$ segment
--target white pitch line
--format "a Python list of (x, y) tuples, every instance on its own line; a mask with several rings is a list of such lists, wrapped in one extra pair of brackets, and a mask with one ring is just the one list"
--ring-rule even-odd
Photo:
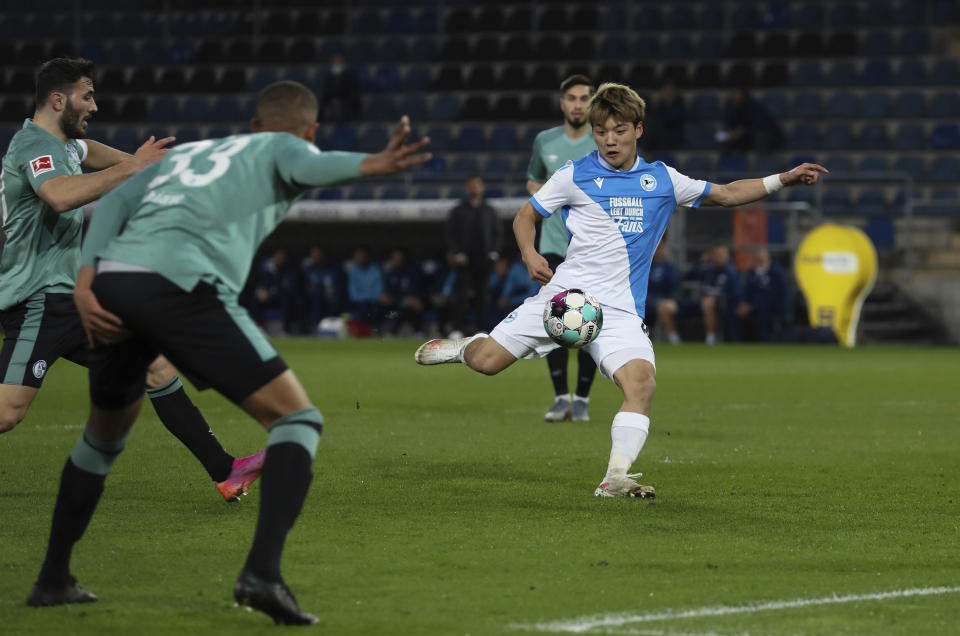
[(544, 631), (582, 633), (605, 627), (620, 627), (629, 624), (678, 619), (720, 616), (816, 606), (912, 597), (960, 593), (960, 586), (947, 586), (949, 587), (916, 588), (869, 594), (834, 595), (828, 597), (762, 602), (754, 602), (733, 606), (719, 606), (682, 610), (669, 609), (658, 612), (643, 614), (618, 614), (584, 617), (568, 621), (557, 621), (537, 623), (532, 625), (516, 624), (514, 628), (531, 631)]

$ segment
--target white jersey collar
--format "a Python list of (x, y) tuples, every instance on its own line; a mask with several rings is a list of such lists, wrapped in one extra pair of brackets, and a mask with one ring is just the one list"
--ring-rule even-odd
[(632, 167), (628, 170), (623, 170), (612, 167), (599, 153), (598, 150), (597, 157), (598, 161), (602, 167), (610, 171), (617, 172), (631, 172), (636, 171), (639, 167), (641, 158), (638, 154)]

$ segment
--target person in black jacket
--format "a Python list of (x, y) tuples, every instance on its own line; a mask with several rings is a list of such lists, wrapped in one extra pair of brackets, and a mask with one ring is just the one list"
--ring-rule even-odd
[[(453, 252), (453, 262), (456, 272), (454, 330), (466, 332), (487, 326), (489, 300), (487, 290), (492, 261), (497, 258), (502, 239), (502, 228), (495, 209), (486, 202), (484, 196), (484, 182), (480, 176), (473, 176), (468, 179), (465, 185), (466, 199), (450, 211), (446, 224), (447, 247)], [(472, 322), (467, 324), (468, 314), (472, 308)]]

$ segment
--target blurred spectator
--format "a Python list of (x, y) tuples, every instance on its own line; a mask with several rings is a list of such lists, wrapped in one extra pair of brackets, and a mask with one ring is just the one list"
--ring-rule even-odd
[(258, 314), (267, 331), (272, 334), (278, 334), (295, 332), (300, 288), (299, 274), (296, 267), (289, 260), (285, 249), (279, 248), (261, 263), (257, 275), (257, 280), (254, 292), (258, 307)]
[(506, 270), (503, 283), (496, 298), (497, 309), (496, 314), (500, 320), (531, 296), (536, 295), (539, 291), (541, 285), (531, 280), (527, 267), (518, 259), (511, 261), (504, 260)]
[(384, 311), (383, 333), (390, 335), (409, 329), (416, 333), (421, 333), (424, 303), (421, 297), (422, 290), (420, 272), (416, 265), (408, 263), (405, 251), (399, 248), (392, 251), (384, 272), (384, 291), (381, 297), (381, 305)]
[(717, 245), (709, 251), (702, 254), (700, 261), (691, 268), (683, 277), (684, 281), (695, 281), (699, 283), (699, 300), (678, 301), (665, 299), (658, 303), (658, 319), (667, 335), (668, 341), (675, 344), (681, 342), (677, 327), (677, 320), (697, 316), (702, 317), (705, 329), (705, 343), (716, 344), (721, 323), (724, 329), (725, 340), (731, 342), (740, 340), (739, 320), (736, 311), (742, 297), (740, 275), (730, 262), (730, 252), (726, 245)]
[(785, 273), (778, 263), (772, 260), (766, 247), (757, 251), (757, 266), (746, 272), (743, 301), (737, 306), (737, 315), (741, 319), (747, 340), (771, 341), (776, 333), (782, 329), (788, 314), (788, 285)]
[(323, 249), (315, 245), (310, 250), (308, 257), (304, 260), (301, 267), (304, 281), (304, 291), (306, 332), (311, 332), (315, 330), (320, 320), (326, 317), (339, 315), (342, 311), (341, 296), (342, 282), (341, 277), (342, 271), (337, 265), (328, 263)]
[(685, 102), (676, 85), (670, 82), (663, 84), (659, 97), (655, 100), (648, 117), (650, 124), (645, 126), (645, 136), (641, 139), (645, 150), (658, 150), (675, 151), (683, 146), (686, 140), (685, 133), (687, 112)]
[(376, 323), (379, 317), (380, 303), (384, 288), (383, 277), (381, 269), (376, 263), (370, 261), (367, 249), (363, 247), (357, 247), (354, 252), (352, 260), (348, 263), (347, 286), (348, 309), (354, 319), (371, 325)]
[[(480, 176), (472, 176), (465, 184), (466, 199), (450, 211), (446, 224), (446, 244), (453, 253), (453, 263), (456, 273), (454, 331), (469, 332), (484, 328), (488, 321), (488, 303), (487, 290), (492, 260), (497, 258), (502, 236), (502, 228), (495, 209), (487, 203), (484, 197), (484, 182)], [(468, 324), (468, 313), (471, 309), (473, 316), (472, 324)]]
[(743, 88), (735, 88), (730, 91), (725, 107), (723, 129), (717, 132), (715, 138), (725, 152), (747, 152), (751, 151), (770, 152), (778, 150), (783, 146), (785, 139), (782, 128), (762, 103), (756, 100)]
[(668, 300), (675, 301), (679, 278), (678, 271), (669, 258), (669, 250), (666, 238), (662, 238), (653, 256), (648, 283), (644, 320), (651, 332), (657, 324), (658, 305), (661, 301)]
[(356, 72), (346, 67), (344, 56), (340, 53), (332, 56), (330, 66), (324, 74), (323, 79), (321, 113), (325, 121), (340, 122), (360, 119), (362, 106), (360, 82)]

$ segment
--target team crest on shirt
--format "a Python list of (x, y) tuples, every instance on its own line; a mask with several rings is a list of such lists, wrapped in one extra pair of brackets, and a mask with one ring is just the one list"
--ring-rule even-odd
[(72, 160), (78, 164), (80, 163), (80, 159), (79, 154), (75, 146), (71, 145), (67, 145), (66, 150)]
[(47, 370), (48, 366), (45, 360), (37, 360), (32, 367), (32, 373), (36, 379), (41, 379), (45, 374)]
[(653, 175), (649, 174), (643, 174), (640, 178), (640, 184), (644, 191), (649, 192), (655, 190), (658, 184), (657, 180)]
[(30, 161), (31, 168), (34, 178), (46, 172), (53, 171), (54, 169), (51, 155), (42, 155)]
[(557, 161), (559, 157), (555, 154), (551, 154), (547, 156), (548, 160), (548, 161), (552, 163)]
[(519, 311), (515, 310), (509, 314), (506, 318), (504, 318), (502, 322), (505, 324), (508, 324), (514, 322), (518, 316), (518, 312)]

